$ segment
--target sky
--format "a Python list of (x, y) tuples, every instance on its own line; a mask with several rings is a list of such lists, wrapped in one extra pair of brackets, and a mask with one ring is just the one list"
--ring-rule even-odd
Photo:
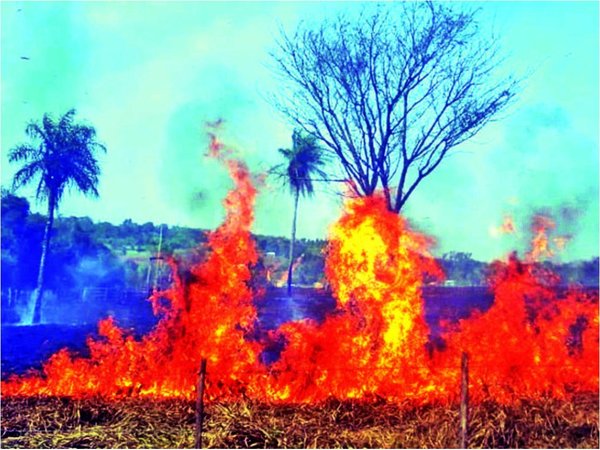
[[(47, 113), (58, 115), (76, 107), (77, 118), (93, 125), (108, 153), (98, 156), (102, 170), (98, 200), (67, 193), (58, 211), (61, 216), (90, 216), (93, 220), (120, 223), (129, 218), (138, 223), (151, 222), (214, 229), (223, 218), (222, 200), (231, 183), (225, 170), (206, 157), (205, 121), (224, 118), (223, 140), (235, 148), (255, 173), (263, 172), (280, 161), (277, 149), (291, 146), (292, 127), (266, 99), (278, 87), (269, 55), (281, 30), (292, 32), (300, 21), (317, 22), (323, 18), (363, 7), (355, 2), (259, 2), (1, 2), (1, 185), (8, 188), (18, 166), (8, 163), (7, 152), (17, 144), (26, 142), (25, 125)], [(494, 34), (506, 58), (501, 69), (523, 79), (516, 100), (497, 120), (459, 148), (413, 194), (404, 213), (414, 227), (436, 238), (435, 254), (462, 250), (483, 261), (503, 257), (512, 249), (525, 251), (529, 239), (528, 228), (533, 213), (553, 214), (557, 221), (557, 233), (573, 236), (559, 260), (581, 259), (598, 256), (598, 117), (598, 2), (513, 2), (455, 3), (457, 7), (477, 8), (481, 31)], [(255, 233), (287, 236), (291, 227), (292, 202), (288, 192), (270, 181), (261, 190), (256, 209)], [(319, 187), (316, 197), (301, 201), (298, 222), (298, 237), (325, 238), (329, 226), (340, 214), (341, 200), (332, 187)], [(515, 218), (517, 233), (505, 237), (494, 232), (508, 214)], [(44, 203), (35, 203), (33, 188), (16, 192), (30, 199), (34, 211), (45, 211)]]

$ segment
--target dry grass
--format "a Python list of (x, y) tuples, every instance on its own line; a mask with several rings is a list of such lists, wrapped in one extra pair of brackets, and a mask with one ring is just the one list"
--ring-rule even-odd
[[(399, 405), (377, 400), (367, 402), (331, 401), (318, 405), (268, 405), (249, 401), (208, 405), (203, 445), (210, 447), (229, 448), (335, 448), (339, 447), (370, 448), (449, 448), (458, 446), (458, 408), (437, 405), (415, 406), (408, 403)], [(112, 401), (100, 398), (81, 399), (37, 398), (2, 398), (2, 446), (8, 448), (192, 448), (194, 440), (194, 407), (192, 403), (178, 400), (125, 399)], [(552, 399), (524, 400), (513, 406), (503, 406), (491, 401), (472, 407), (470, 417), (470, 446), (493, 448), (517, 447), (544, 448), (598, 448), (598, 394), (581, 394), (569, 401)]]

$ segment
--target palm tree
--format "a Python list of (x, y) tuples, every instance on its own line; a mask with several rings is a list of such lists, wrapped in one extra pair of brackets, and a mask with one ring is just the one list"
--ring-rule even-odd
[(280, 154), (284, 157), (285, 162), (272, 168), (271, 172), (279, 176), (289, 188), (294, 198), (294, 211), (289, 252), (289, 262), (287, 284), (287, 293), (291, 296), (292, 286), (292, 277), (294, 258), (294, 250), (296, 234), (296, 226), (299, 200), (300, 196), (312, 196), (314, 192), (313, 182), (315, 174), (322, 178), (326, 176), (322, 168), (326, 163), (325, 152), (317, 145), (316, 138), (312, 135), (303, 134), (299, 130), (295, 130), (292, 135), (292, 149), (279, 149)]
[(8, 156), (10, 162), (22, 162), (22, 166), (15, 174), (13, 180), (13, 189), (17, 189), (39, 178), (36, 191), (36, 200), (47, 200), (48, 210), (36, 287), (33, 294), (35, 304), (32, 323), (39, 323), (41, 318), (41, 308), (44, 285), (44, 276), (55, 212), (61, 200), (66, 188), (74, 188), (87, 195), (98, 196), (97, 186), (100, 169), (94, 154), (96, 150), (106, 151), (105, 147), (96, 141), (96, 132), (93, 126), (74, 123), (75, 110), (71, 109), (56, 121), (45, 113), (41, 122), (31, 121), (25, 129), (27, 136), (35, 143), (19, 145), (11, 149)]

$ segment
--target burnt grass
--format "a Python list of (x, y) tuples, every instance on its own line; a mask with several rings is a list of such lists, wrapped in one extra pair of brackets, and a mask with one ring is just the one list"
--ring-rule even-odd
[[(211, 448), (454, 448), (459, 446), (459, 405), (433, 405), (417, 406), (408, 402), (397, 404), (378, 399), (366, 401), (330, 401), (312, 405), (272, 405), (250, 401), (230, 403), (212, 403), (207, 405), (202, 445)], [(49, 397), (10, 397), (2, 399), (1, 443), (4, 448), (194, 448), (195, 411), (193, 402), (181, 400), (156, 400), (145, 398), (108, 399), (99, 397), (80, 399)], [(499, 404), (491, 400), (471, 406), (469, 417), (469, 448), (598, 448), (599, 403), (597, 393), (580, 393), (567, 400), (548, 398), (521, 401), (509, 406)]]

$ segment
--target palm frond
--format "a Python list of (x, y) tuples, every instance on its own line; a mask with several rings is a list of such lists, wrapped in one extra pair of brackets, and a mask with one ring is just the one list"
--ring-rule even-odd
[(10, 150), (8, 156), (9, 162), (27, 161), (35, 158), (37, 151), (36, 147), (26, 144), (22, 144), (14, 147)]
[(293, 151), (289, 149), (281, 148), (279, 148), (278, 151), (284, 158), (288, 159), (292, 159), (293, 157)]
[(50, 115), (46, 113), (43, 117), (42, 121), (42, 125), (44, 133), (45, 136), (47, 137), (44, 139), (50, 142), (56, 134), (56, 126), (53, 120)]
[(39, 148), (31, 145), (23, 145), (13, 148), (9, 156), (9, 161), (30, 161), (18, 171), (13, 181), (15, 188), (20, 187), (31, 182), (35, 175), (41, 175), (36, 192), (37, 199), (51, 196), (58, 204), (66, 188), (74, 188), (85, 194), (98, 196), (97, 186), (99, 181), (100, 169), (94, 153), (100, 151), (106, 151), (106, 146), (96, 141), (96, 132), (93, 126), (74, 123), (75, 109), (70, 109), (55, 122), (50, 115), (44, 114), (41, 123), (33, 121), (26, 126), (26, 134), (33, 140), (39, 141)]
[(31, 121), (26, 127), (25, 132), (28, 137), (32, 139), (46, 141), (47, 139), (46, 133), (43, 127), (42, 128), (38, 122)]
[(60, 119), (56, 127), (62, 130), (68, 129), (71, 125), (73, 118), (76, 113), (76, 109), (72, 108), (64, 114)]
[(92, 196), (97, 197), (98, 196), (97, 185), (99, 181), (98, 174), (99, 176), (99, 170), (86, 170), (82, 168), (82, 170), (78, 170), (73, 172), (69, 178), (67, 184), (71, 187), (77, 186), (78, 190), (85, 194), (88, 194)]
[(328, 162), (328, 157), (324, 150), (320, 148), (315, 137), (311, 135), (304, 134), (297, 130), (292, 134), (292, 141), (293, 145), (291, 149), (278, 149), (278, 152), (286, 159), (285, 163), (275, 166), (271, 169), (280, 176), (285, 172), (285, 181), (292, 193), (298, 192), (304, 196), (311, 196), (314, 192), (313, 180), (315, 177), (326, 178), (326, 174), (324, 168)]
[(19, 188), (28, 184), (37, 176), (43, 174), (43, 169), (39, 161), (34, 161), (25, 165), (20, 169), (16, 172), (13, 178), (12, 186), (13, 190), (19, 189)]
[(48, 195), (47, 186), (45, 182), (44, 177), (41, 176), (36, 189), (36, 199), (38, 200), (42, 200), (48, 197)]

